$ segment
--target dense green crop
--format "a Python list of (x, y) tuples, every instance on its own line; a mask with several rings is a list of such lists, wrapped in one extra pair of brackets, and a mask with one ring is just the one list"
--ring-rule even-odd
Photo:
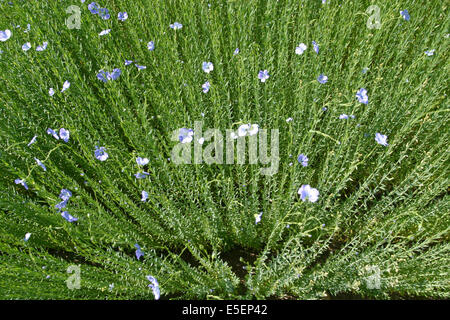
[[(158, 280), (162, 299), (318, 299), (351, 295), (368, 298), (450, 298), (450, 244), (448, 76), (449, 72), (449, 10), (447, 1), (367, 1), (309, 0), (159, 1), (97, 0), (99, 6), (108, 8), (112, 18), (105, 20), (88, 10), (89, 1), (0, 1), (0, 30), (12, 30), (11, 38), (0, 43), (0, 299), (154, 299), (147, 276), (152, 275)], [(194, 127), (194, 121), (202, 121), (203, 129), (236, 130), (244, 123), (258, 124), (260, 129), (279, 130), (279, 170), (273, 175), (261, 175), (261, 164), (175, 164), (170, 151), (178, 143), (170, 139), (174, 129)], [(62, 188), (73, 192), (65, 209), (79, 221), (67, 222), (56, 209)], [(69, 5), (81, 7), (81, 29), (69, 29), (65, 22)], [(320, 192), (317, 202), (302, 201), (296, 191), (303, 185), (310, 185)], [(80, 289), (68, 289), (68, 266), (80, 266)], [(367, 27), (369, 5), (380, 7), (380, 29)], [(100, 70), (110, 71), (121, 68), (120, 77), (103, 83), (96, 77)], [(65, 127), (71, 134), (67, 143), (45, 132)], [(360, 87), (368, 90), (369, 104), (360, 103), (355, 96)], [(95, 157), (96, 146), (105, 148), (109, 158), (102, 162)], [(387, 135), (387, 147), (375, 142), (375, 133)], [(206, 74), (202, 69), (202, 62), (213, 62), (214, 70)], [(263, 83), (258, 78), (259, 70), (267, 70), (270, 77)], [(309, 158), (306, 168), (296, 161), (300, 153)], [(145, 256), (137, 260), (134, 244), (139, 244)], [(294, 49), (302, 42), (308, 47), (300, 56)], [(138, 156), (150, 159), (144, 167), (135, 163)], [(135, 174), (144, 171), (150, 173), (146, 179), (136, 179)], [(129, 19), (119, 22), (117, 14), (126, 11)], [(407, 22), (399, 13), (406, 8), (411, 17)], [(184, 26), (176, 31), (168, 26), (177, 21)], [(321, 73), (328, 77), (327, 84), (316, 81)], [(32, 47), (26, 52), (20, 47), (29, 41)], [(210, 82), (210, 91), (202, 92), (204, 82)], [(37, 158), (47, 167), (45, 172), (33, 159)], [(141, 201), (141, 191), (148, 192), (148, 200)], [(148, 51), (147, 42), (153, 41), (156, 49)], [(29, 190), (14, 182), (22, 178)], [(318, 55), (313, 49), (312, 40), (320, 46)], [(46, 40), (46, 51), (35, 51)], [(61, 93), (66, 79), (72, 85)], [(105, 29), (111, 29), (109, 34), (98, 36)], [(254, 218), (262, 212), (259, 224)], [(424, 52), (435, 49), (433, 56)], [(353, 116), (342, 120), (341, 114)], [(147, 67), (140, 71), (135, 64)]]

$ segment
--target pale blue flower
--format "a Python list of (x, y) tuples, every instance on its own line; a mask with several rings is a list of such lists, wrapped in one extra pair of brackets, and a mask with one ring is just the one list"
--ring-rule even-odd
[(37, 136), (34, 136), (28, 144), (27, 146), (29, 146), (34, 143), (36, 142), (36, 140)]
[(363, 88), (362, 88), (356, 93), (356, 97), (360, 103), (367, 104), (368, 104), (369, 101), (368, 100), (367, 90)]
[(148, 158), (144, 158), (138, 157), (136, 159), (137, 164), (141, 166), (144, 166), (149, 163), (149, 159)]
[(152, 276), (147, 276), (147, 278), (150, 282), (151, 283), (147, 286), (150, 287), (152, 289), (154, 296), (155, 300), (158, 300), (160, 297), (160, 291), (158, 281)]
[(94, 153), (96, 158), (101, 161), (105, 161), (110, 156), (106, 153), (105, 148), (106, 147), (101, 147), (95, 146), (96, 149)]
[(39, 159), (35, 158), (34, 159), (39, 166), (45, 171), (47, 170), (46, 167)]
[(29, 42), (26, 43), (22, 45), (22, 50), (24, 51), (28, 51), (31, 47), (31, 43)]
[[(237, 136), (242, 137), (247, 135), (250, 136), (257, 134), (257, 133), (259, 130), (259, 125), (257, 124), (244, 124), (240, 126), (239, 127), (237, 131)], [(231, 137), (234, 138), (234, 136)]]
[(122, 21), (125, 21), (128, 17), (128, 16), (127, 12), (119, 12), (118, 15), (118, 19)]
[(130, 60), (126, 60), (125, 58), (125, 66), (126, 66), (132, 63), (134, 61)]
[(328, 77), (326, 75), (322, 74), (320, 75), (319, 75), (318, 79), (317, 79), (319, 83), (324, 84), (328, 81)]
[(375, 136), (375, 141), (379, 144), (383, 145), (384, 146), (388, 146), (387, 140), (387, 136), (379, 133), (376, 133)]
[(256, 214), (254, 215), (255, 219), (255, 224), (258, 224), (261, 220), (261, 219), (263, 212), (260, 212), (260, 214)]
[(64, 200), (55, 205), (55, 209), (56, 207), (59, 211), (60, 210), (66, 207), (66, 206), (68, 202), (68, 200)]
[(212, 62), (203, 62), (202, 64), (202, 68), (204, 72), (209, 73), (212, 71), (213, 71), (214, 67)]
[(135, 176), (138, 179), (144, 179), (148, 177), (149, 175), (149, 173), (147, 172), (138, 172), (140, 173), (136, 173)]
[(267, 70), (260, 70), (258, 74), (258, 78), (259, 78), (261, 82), (265, 82), (270, 76)]
[(431, 56), (434, 55), (435, 49), (431, 49), (433, 50), (425, 51), (425, 53), (427, 56)]
[(175, 30), (181, 29), (183, 26), (183, 25), (177, 22), (172, 23), (174, 24), (170, 24), (170, 28), (171, 28)]
[(202, 85), (203, 92), (206, 93), (209, 91), (210, 87), (210, 83), (208, 81), (206, 82)]
[(339, 117), (339, 119), (348, 119), (349, 118), (347, 114), (341, 114)]
[(192, 129), (182, 128), (179, 131), (179, 141), (182, 143), (189, 143), (192, 141), (194, 132)]
[(233, 55), (235, 55), (239, 54), (240, 51), (239, 48), (236, 48), (234, 52), (233, 51)]
[(31, 233), (26, 233), (24, 239), (24, 240), (26, 243), (29, 239), (31, 235)]
[(66, 211), (65, 211), (61, 213), (61, 216), (69, 222), (74, 222), (78, 220), (78, 218), (76, 218), (71, 215)]
[(410, 20), (410, 16), (408, 10), (406, 9), (402, 11), (400, 11), (401, 16), (405, 19), (404, 20), (408, 21)]
[(99, 12), (99, 8), (97, 3), (96, 2), (92, 2), (92, 3), (88, 5), (88, 10), (93, 14), (98, 14)]
[(142, 66), (137, 64), (134, 65), (139, 69), (137, 70), (141, 70), (146, 69), (146, 66)]
[(111, 30), (112, 29), (108, 29), (101, 31), (99, 34), (99, 36), (103, 36), (109, 34)]
[(105, 8), (101, 8), (98, 13), (98, 14), (102, 19), (107, 20), (110, 18), (109, 10)]
[(68, 201), (72, 195), (71, 191), (67, 189), (62, 189), (60, 193), (59, 198), (60, 198), (64, 201)]
[(250, 128), (250, 124), (242, 124), (244, 125), (240, 125), (237, 131), (237, 133), (239, 137), (243, 137), (247, 135)]
[(249, 136), (252, 136), (257, 134), (259, 130), (259, 125), (257, 124), (251, 124), (249, 128), (247, 133), (248, 133)]
[(47, 130), (47, 134), (51, 134), (54, 138), (58, 140), (60, 139), (58, 135), (53, 129), (49, 128)]
[(27, 190), (28, 190), (28, 186), (24, 180), (22, 179), (15, 179), (15, 184), (20, 184)]
[(319, 52), (319, 45), (314, 41), (312, 41), (313, 46), (314, 50), (318, 55)]
[(108, 80), (116, 80), (121, 74), (121, 69), (117, 68), (116, 68), (110, 73), (108, 73), (107, 78), (108, 76)]
[(69, 141), (70, 135), (69, 131), (63, 128), (61, 128), (59, 132), (59, 135), (62, 140), (67, 143)]
[(141, 201), (144, 202), (148, 199), (148, 194), (149, 196), (148, 192), (144, 191), (142, 191), (141, 196), (142, 194)]
[(10, 38), (12, 34), (10, 30), (8, 29), (7, 29), (3, 31), (0, 30), (0, 41), (5, 42), (3, 41), (7, 41)]
[(108, 73), (103, 70), (100, 70), (98, 74), (97, 73), (97, 78), (101, 81), (105, 82), (105, 84), (108, 80)]
[(110, 73), (106, 71), (102, 70), (101, 69), (97, 75), (97, 78), (101, 81), (106, 83), (107, 81), (112, 80), (116, 80), (121, 74), (121, 69), (117, 68)]
[(296, 47), (295, 52), (298, 55), (304, 54), (303, 53), (307, 48), (307, 46), (303, 43), (301, 43)]
[(147, 46), (148, 50), (153, 51), (155, 48), (154, 42), (153, 41), (149, 41), (151, 42), (148, 42)]
[(136, 248), (137, 249), (135, 254), (136, 254), (137, 259), (140, 260), (140, 257), (143, 256), (144, 256), (144, 254), (141, 250), (141, 247), (137, 244), (134, 245)]
[(297, 159), (300, 164), (304, 167), (307, 167), (308, 166), (308, 162), (309, 160), (307, 156), (303, 154), (300, 154)]
[(307, 199), (311, 202), (315, 202), (318, 200), (319, 192), (317, 189), (309, 187), (311, 186), (309, 185), (303, 185), (299, 188), (298, 192), (303, 202), (307, 200)]
[(52, 96), (56, 93), (55, 92), (53, 88), (50, 88), (48, 93), (49, 93), (50, 96)]
[(66, 80), (63, 85), (63, 87), (61, 91), (62, 92), (63, 92), (69, 88), (70, 86), (70, 82)]
[(37, 46), (36, 51), (40, 52), (45, 50), (47, 48), (48, 42), (43, 42), (42, 46), (40, 45)]

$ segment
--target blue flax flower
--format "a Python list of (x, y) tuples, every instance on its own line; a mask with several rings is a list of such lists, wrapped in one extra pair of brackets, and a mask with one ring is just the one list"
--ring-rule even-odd
[(60, 198), (64, 201), (68, 201), (72, 195), (71, 191), (67, 189), (62, 189), (60, 194), (59, 197)]
[(139, 173), (135, 174), (135, 177), (138, 179), (145, 179), (148, 175), (149, 177), (149, 173), (145, 172), (141, 172), (143, 173)]
[(214, 67), (212, 62), (203, 62), (202, 64), (202, 68), (204, 72), (209, 73), (212, 71), (213, 71)]
[(136, 249), (137, 247), (136, 253), (135, 253), (138, 260), (140, 260), (140, 257), (143, 256), (144, 256), (144, 254), (141, 250), (141, 247), (137, 244), (135, 244)]
[(28, 190), (28, 186), (24, 180), (22, 179), (15, 179), (15, 184), (20, 184), (27, 190)]
[(319, 45), (314, 41), (312, 41), (313, 46), (314, 50), (318, 55), (319, 52)]
[(309, 187), (311, 186), (309, 185), (303, 185), (299, 188), (298, 193), (300, 196), (302, 201), (306, 201), (307, 199), (311, 202), (315, 202), (318, 200), (319, 192), (317, 189)]
[(265, 82), (270, 76), (267, 70), (260, 70), (258, 74), (258, 78), (259, 78), (261, 82)]
[(209, 91), (210, 87), (210, 83), (208, 81), (206, 82), (202, 85), (203, 92), (206, 93)]
[(149, 159), (148, 158), (144, 158), (138, 157), (136, 159), (137, 164), (141, 166), (144, 166), (149, 163)]
[(302, 55), (303, 53), (307, 48), (307, 46), (303, 43), (301, 43), (296, 47), (295, 52), (298, 55)]
[(66, 207), (68, 200), (64, 200), (59, 203), (55, 205), (55, 209), (56, 207), (59, 211), (60, 210)]
[(96, 146), (96, 149), (94, 153), (96, 158), (101, 161), (105, 161), (110, 156), (106, 153), (105, 148), (106, 147), (100, 147)]
[(54, 138), (58, 140), (60, 139), (58, 135), (53, 129), (49, 128), (47, 130), (47, 134), (51, 134)]
[(29, 146), (34, 143), (36, 142), (36, 140), (37, 136), (34, 136), (30, 142), (29, 142), (27, 146)]
[(254, 214), (255, 220), (255, 224), (258, 224), (261, 220), (261, 219), (263, 212), (258, 213), (260, 214)]
[(304, 167), (307, 167), (308, 166), (308, 162), (309, 160), (307, 156), (303, 154), (300, 154), (297, 159), (300, 164)]
[(98, 74), (97, 73), (97, 78), (101, 81), (105, 82), (105, 84), (108, 80), (108, 73), (105, 71), (104, 70), (100, 70)]
[(151, 283), (147, 286), (150, 287), (152, 289), (154, 296), (155, 300), (158, 300), (160, 297), (160, 291), (158, 281), (152, 276), (147, 276), (147, 278), (150, 282)]
[(122, 21), (125, 21), (128, 17), (128, 16), (127, 12), (119, 12), (118, 15), (118, 19)]
[(368, 104), (369, 101), (368, 100), (367, 90), (365, 88), (361, 88), (356, 94), (356, 97), (360, 103), (367, 104)]
[(405, 19), (404, 20), (408, 21), (410, 20), (410, 16), (408, 10), (406, 9), (402, 11), (400, 11), (401, 16)]
[(101, 8), (99, 11), (98, 15), (102, 18), (102, 19), (107, 20), (110, 18), (109, 10), (105, 8)]
[(76, 218), (71, 215), (66, 211), (65, 211), (61, 213), (61, 216), (69, 222), (74, 222), (78, 220), (78, 218)]
[(376, 132), (375, 137), (376, 142), (384, 146), (388, 146), (387, 140), (387, 136), (379, 133), (377, 133)]
[(137, 64), (134, 65), (139, 69), (137, 70), (141, 70), (146, 69), (146, 66), (142, 66)]
[(318, 79), (317, 79), (319, 83), (324, 84), (328, 81), (328, 77), (326, 75), (322, 74), (320, 75), (319, 75)]
[(194, 132), (192, 129), (182, 128), (179, 131), (179, 141), (182, 143), (189, 143), (193, 140), (193, 136)]
[(174, 29), (175, 30), (181, 29), (183, 27), (182, 24), (181, 24), (177, 22), (172, 23), (174, 24), (170, 24), (170, 28)]
[(116, 80), (121, 74), (121, 69), (117, 68), (115, 68), (112, 72), (108, 74), (108, 80)]
[(39, 159), (35, 158), (34, 158), (37, 164), (45, 171), (47, 170), (45, 166)]
[(97, 3), (95, 2), (93, 2), (88, 5), (88, 10), (93, 14), (98, 14), (99, 12), (99, 8)]
[(3, 31), (0, 31), (0, 41), (4, 42), (4, 41), (8, 40), (11, 36), (11, 34), (12, 34), (10, 30), (7, 29)]
[(59, 135), (62, 140), (67, 143), (69, 141), (70, 135), (69, 131), (64, 128), (61, 128), (59, 132)]

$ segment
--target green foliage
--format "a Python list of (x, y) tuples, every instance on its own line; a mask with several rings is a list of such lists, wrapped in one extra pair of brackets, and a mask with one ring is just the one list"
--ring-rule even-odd
[[(88, 2), (68, 1), (0, 1), (0, 30), (12, 29), (12, 38), (0, 44), (0, 209), (0, 299), (154, 299), (145, 275), (154, 275), (159, 282), (163, 299), (317, 299), (354, 296), (368, 298), (449, 298), (449, 154), (448, 79), (449, 5), (444, 1), (380, 1), (381, 29), (366, 28), (368, 1), (330, 1), (323, 5), (320, 0), (150, 1), (96, 1), (110, 10), (111, 19), (105, 21), (87, 11)], [(202, 119), (204, 128), (232, 129), (249, 122), (280, 131), (280, 168), (274, 176), (261, 176), (260, 165), (175, 165), (169, 160), (174, 142), (169, 139), (173, 130), (192, 127)], [(79, 220), (71, 225), (55, 209), (62, 187), (73, 191), (67, 210)], [(81, 29), (68, 29), (65, 24), (69, 4), (81, 6)], [(304, 183), (321, 191), (317, 203), (301, 202), (296, 191)], [(81, 289), (68, 289), (66, 283), (68, 265), (81, 266)], [(134, 174), (140, 170), (135, 157), (149, 157), (149, 179), (136, 180)], [(46, 129), (63, 127), (71, 131), (68, 144), (46, 135)], [(104, 83), (95, 78), (99, 70), (123, 69), (119, 79)], [(356, 91), (364, 86), (369, 92), (369, 105), (360, 104), (355, 98)], [(94, 157), (95, 145), (105, 146), (110, 158), (103, 163)], [(387, 148), (374, 141), (376, 131), (388, 135)], [(202, 61), (213, 61), (215, 70), (208, 75), (201, 70)], [(301, 152), (309, 157), (309, 167), (302, 167), (295, 159)], [(375, 269), (380, 275), (380, 286), (374, 289), (369, 280)], [(263, 84), (256, 78), (259, 70), (269, 70), (270, 78)], [(309, 47), (301, 56), (295, 54), (295, 47), (302, 41)], [(148, 67), (145, 71), (124, 64), (125, 58)], [(146, 255), (138, 261), (135, 256), (134, 243), (138, 243)], [(36, 45), (48, 40), (47, 51), (35, 52)], [(16, 178), (26, 179), (29, 190), (13, 183)], [(398, 11), (408, 9), (412, 20), (404, 21)], [(128, 21), (117, 21), (119, 11), (128, 11)], [(201, 86), (206, 80), (212, 84), (209, 93), (202, 93)], [(322, 85), (315, 80), (323, 72), (330, 80)], [(176, 32), (168, 26), (178, 20), (184, 27)], [(311, 48), (313, 39), (321, 46), (318, 56)], [(46, 164), (46, 173), (35, 163), (34, 156)], [(147, 203), (140, 200), (142, 189), (150, 193)], [(68, 90), (60, 94), (64, 80), (72, 82)], [(34, 46), (25, 53), (20, 48), (27, 41)], [(339, 120), (342, 113), (355, 115), (355, 119)], [(146, 43), (153, 39), (156, 49), (148, 52)], [(112, 33), (99, 38), (99, 31), (110, 28)], [(263, 211), (261, 222), (256, 225), (254, 215)], [(428, 57), (423, 51), (435, 48), (435, 55)], [(35, 134), (38, 140), (28, 148), (27, 144)], [(22, 239), (27, 232), (33, 234), (27, 243)], [(48, 88), (55, 87), (56, 94), (50, 98)], [(31, 30), (24, 34), (23, 29), (30, 22)], [(232, 55), (237, 46), (241, 53)]]

